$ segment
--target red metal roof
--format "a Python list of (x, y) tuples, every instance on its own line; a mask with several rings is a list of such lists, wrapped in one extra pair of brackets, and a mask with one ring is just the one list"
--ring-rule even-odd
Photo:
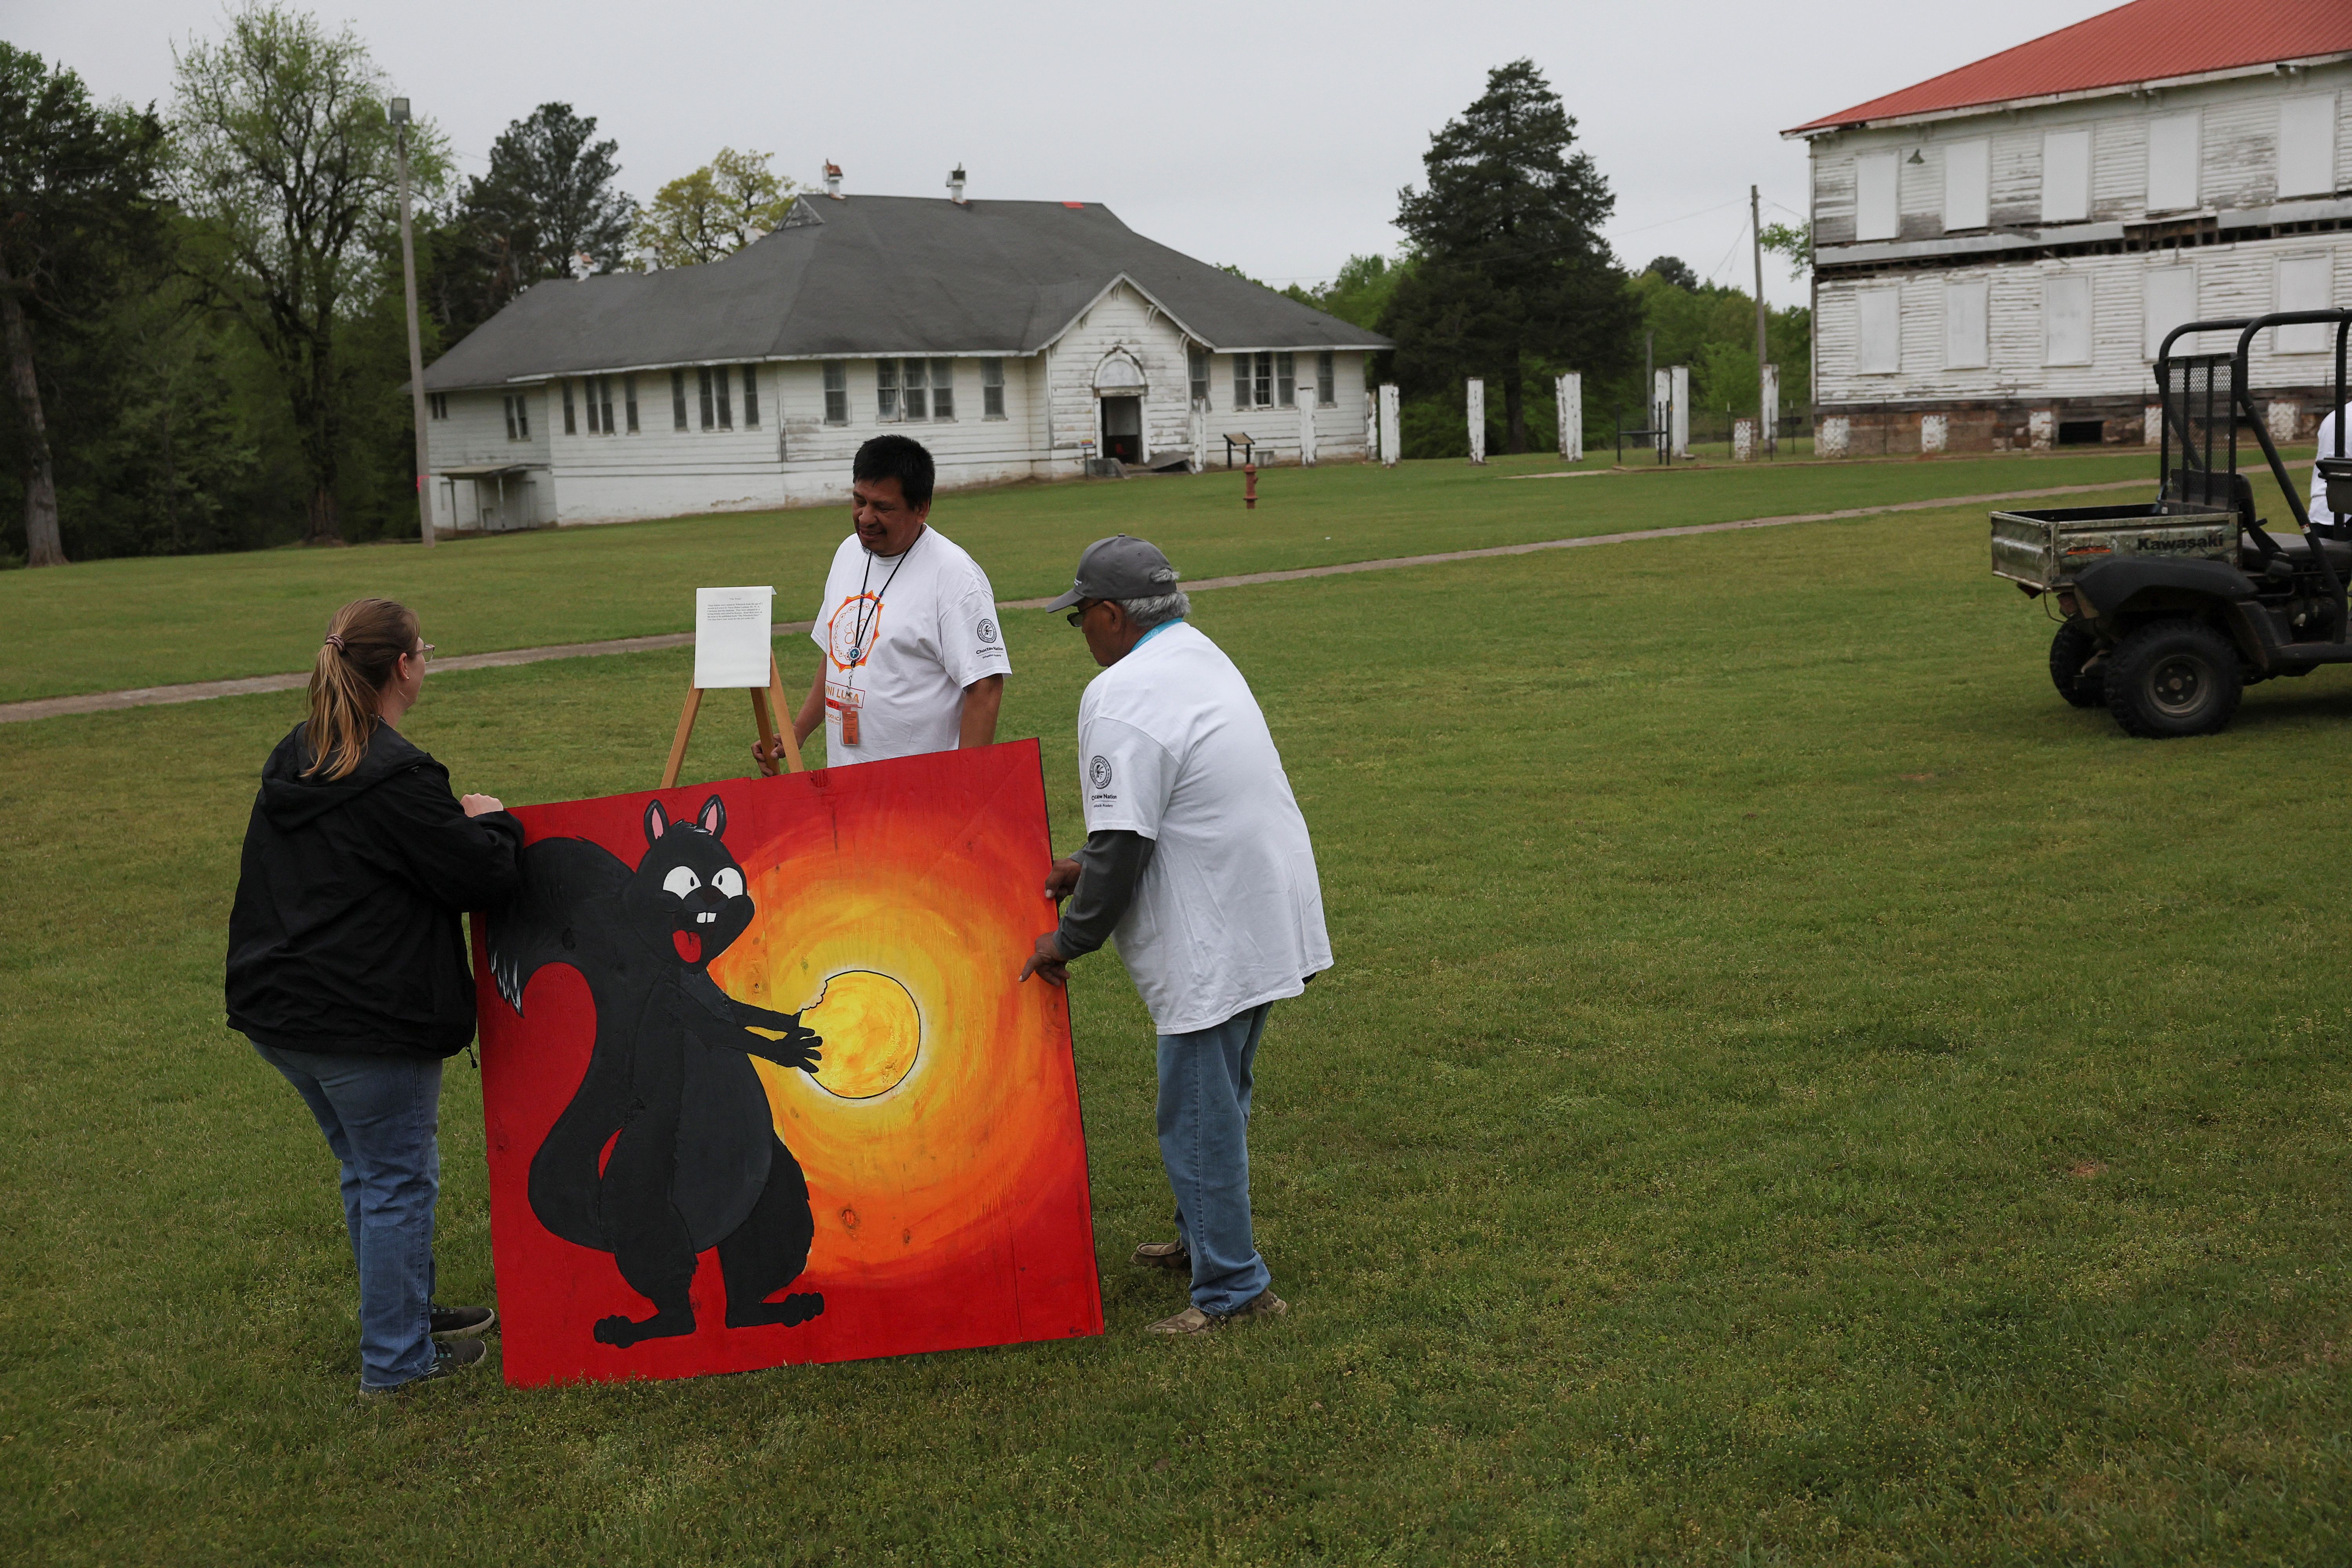
[(1790, 129), (1792, 133), (2031, 98), (2199, 75), (2207, 72), (2352, 51), (2352, 5), (2344, 0), (2237, 0), (2223, 5), (2210, 0), (2134, 0), (2113, 10), (1898, 91)]

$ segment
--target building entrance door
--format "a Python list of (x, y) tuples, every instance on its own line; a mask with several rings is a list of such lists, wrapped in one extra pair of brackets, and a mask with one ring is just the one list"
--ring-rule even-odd
[(1128, 464), (1140, 464), (1143, 459), (1141, 427), (1141, 399), (1130, 395), (1101, 398), (1104, 455)]

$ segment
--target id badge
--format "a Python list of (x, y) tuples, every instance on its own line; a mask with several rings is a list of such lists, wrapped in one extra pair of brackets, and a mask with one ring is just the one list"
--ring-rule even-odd
[(840, 733), (842, 742), (845, 745), (855, 746), (860, 744), (859, 710), (856, 706), (844, 705), (840, 711)]

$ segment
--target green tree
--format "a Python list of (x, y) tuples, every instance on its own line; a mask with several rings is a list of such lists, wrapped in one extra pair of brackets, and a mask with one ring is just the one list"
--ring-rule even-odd
[(1352, 255), (1334, 279), (1311, 291), (1293, 286), (1284, 292), (1329, 314), (1369, 330), (1375, 330), (1399, 283), (1412, 264), (1409, 256), (1393, 260), (1378, 255)]
[(1668, 255), (1654, 258), (1644, 269), (1644, 275), (1653, 275), (1670, 286), (1687, 291), (1696, 291), (1701, 288), (1700, 280), (1691, 268), (1679, 258)]
[(152, 114), (95, 107), (76, 73), (0, 41), (0, 324), (16, 418), (13, 435), (23, 491), (26, 557), (32, 566), (65, 563), (52, 445), (36, 352), (37, 331), (55, 339), (83, 331), (123, 290), (123, 283), (159, 244), (160, 224), (153, 199), (163, 132)]
[[(289, 408), (306, 469), (307, 538), (314, 543), (341, 540), (340, 485), (352, 389), (338, 355), (340, 334), (382, 284), (381, 257), (396, 217), (396, 165), (384, 79), (353, 31), (328, 34), (313, 16), (274, 3), (258, 3), (231, 14), (226, 37), (175, 51), (176, 91), (171, 123), (182, 155), (172, 182), (181, 206), (199, 223), (192, 260), (215, 305), (234, 313), (268, 355)], [(449, 168), (445, 141), (429, 121), (410, 127), (411, 179), (430, 201), (445, 187)]]
[(1401, 191), (1398, 224), (1411, 241), (1417, 263), (1396, 285), (1381, 319), (1383, 331), (1396, 341), (1395, 373), (1408, 393), (1431, 394), (1473, 375), (1501, 382), (1507, 451), (1528, 449), (1526, 382), (1558, 368), (1605, 374), (1623, 363), (1636, 312), (1600, 227), (1613, 208), (1613, 197), (1588, 153), (1573, 151), (1575, 122), (1531, 60), (1522, 59), (1490, 71), (1485, 94), (1433, 135), (1424, 158), (1427, 189)]
[(463, 336), (534, 282), (572, 274), (578, 256), (587, 256), (593, 268), (609, 270), (624, 262), (639, 213), (635, 199), (614, 187), (620, 172), (615, 140), (594, 140), (597, 120), (578, 115), (569, 104), (551, 101), (510, 124), (491, 145), (487, 174), (471, 179), (438, 246), (430, 247), (435, 261), (425, 286), (451, 340)]
[(662, 186), (638, 220), (633, 239), (641, 256), (651, 267), (665, 268), (700, 264), (720, 259), (775, 229), (789, 210), (797, 184), (770, 169), (772, 154), (721, 149), (711, 163)]

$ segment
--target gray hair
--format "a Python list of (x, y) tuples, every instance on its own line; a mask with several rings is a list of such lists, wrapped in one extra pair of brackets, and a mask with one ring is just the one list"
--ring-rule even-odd
[(1190, 615), (1189, 596), (1179, 588), (1164, 594), (1116, 601), (1132, 625), (1146, 631), (1170, 621), (1184, 618)]

